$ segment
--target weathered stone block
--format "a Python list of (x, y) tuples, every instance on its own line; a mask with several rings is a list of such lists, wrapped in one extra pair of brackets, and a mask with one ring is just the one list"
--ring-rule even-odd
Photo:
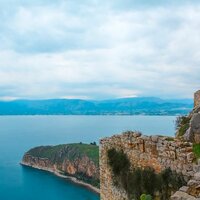
[(198, 200), (196, 198), (186, 193), (181, 191), (177, 191), (170, 199), (171, 200)]

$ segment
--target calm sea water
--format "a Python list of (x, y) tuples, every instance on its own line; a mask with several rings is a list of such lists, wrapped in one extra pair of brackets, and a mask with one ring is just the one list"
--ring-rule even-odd
[(174, 135), (174, 125), (175, 117), (169, 116), (2, 116), (0, 119), (0, 200), (42, 200), (46, 199), (51, 200), (99, 200), (99, 196), (83, 187), (74, 184), (66, 180), (57, 177), (49, 173), (25, 167), (20, 166), (19, 163), (24, 153), (31, 148), (38, 145), (61, 144), (61, 143), (84, 142), (88, 143), (94, 141), (98, 142), (99, 138), (122, 132), (128, 130), (139, 130), (146, 134), (161, 134), (170, 136)]

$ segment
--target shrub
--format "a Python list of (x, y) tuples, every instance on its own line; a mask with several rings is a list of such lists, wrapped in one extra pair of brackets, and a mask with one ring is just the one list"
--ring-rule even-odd
[(167, 137), (166, 140), (169, 141), (174, 141), (175, 138), (173, 137)]
[(152, 200), (152, 196), (150, 195), (146, 195), (146, 200)]
[(131, 174), (128, 185), (129, 187), (129, 195), (134, 197), (134, 199), (139, 199), (141, 194), (143, 193), (142, 190), (142, 173), (141, 169), (137, 168), (138, 169), (134, 169), (134, 170)]
[(187, 116), (179, 116), (178, 118), (177, 116), (176, 123), (177, 136), (183, 136), (189, 127), (190, 121), (191, 118)]
[(108, 151), (107, 153), (109, 161), (109, 165), (110, 165), (114, 174), (114, 175), (118, 176), (122, 173), (124, 173), (128, 171), (129, 171), (130, 163), (126, 155), (123, 151), (116, 151), (114, 148), (109, 150)]
[(95, 141), (93, 142), (91, 142), (90, 145), (95, 145), (96, 146), (97, 145)]
[(185, 185), (186, 183), (182, 174), (177, 173), (174, 171), (173, 173), (172, 170), (169, 168), (164, 170), (158, 175), (158, 180), (159, 184), (158, 191), (160, 192), (161, 196), (161, 200), (164, 200), (169, 199), (170, 195), (171, 197), (171, 192), (174, 191), (178, 190), (181, 186)]
[(200, 158), (200, 144), (193, 144), (193, 151), (195, 155), (195, 156), (197, 159)]
[(116, 186), (121, 186), (129, 195), (128, 189), (129, 177), (131, 176), (130, 173), (130, 163), (128, 159), (126, 154), (122, 151), (116, 151), (113, 147), (113, 149), (108, 150), (107, 154), (108, 158), (109, 165), (111, 166), (112, 171), (114, 175), (114, 177), (113, 181)]
[(153, 197), (156, 187), (157, 178), (154, 170), (155, 169), (149, 168), (144, 168), (146, 169), (142, 170), (142, 190), (147, 194), (151, 194)]
[(146, 200), (146, 194), (142, 194), (140, 197), (140, 200)]
[(140, 196), (140, 200), (152, 200), (152, 196), (150, 195), (143, 194)]

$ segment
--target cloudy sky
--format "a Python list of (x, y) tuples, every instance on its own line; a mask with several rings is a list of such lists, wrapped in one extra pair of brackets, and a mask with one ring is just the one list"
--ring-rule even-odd
[(154, 96), (166, 98), (191, 98), (194, 91), (200, 88), (200, 0), (97, 0), (0, 0), (0, 99), (27, 98), (31, 99), (52, 98), (70, 98), (103, 99), (132, 96)]

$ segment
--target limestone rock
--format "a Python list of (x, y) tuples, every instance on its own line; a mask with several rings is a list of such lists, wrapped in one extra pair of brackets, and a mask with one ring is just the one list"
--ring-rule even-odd
[(159, 137), (160, 136), (154, 135), (152, 137), (151, 135), (151, 139), (153, 142), (157, 142)]
[(187, 154), (187, 160), (192, 162), (195, 158), (194, 154), (195, 153), (191, 152)]
[(184, 140), (189, 141), (193, 141), (193, 137), (191, 129), (191, 127), (189, 127), (186, 132), (183, 136)]
[(179, 191), (187, 193), (186, 192), (188, 191), (189, 187), (188, 186), (184, 186), (180, 188)]
[(174, 195), (171, 196), (170, 200), (198, 200), (196, 198), (192, 196), (187, 194), (187, 193), (181, 191), (177, 191)]
[(196, 143), (200, 143), (200, 113), (194, 113), (193, 117), (192, 118), (190, 124), (191, 122), (191, 131), (194, 137), (195, 144)]
[(190, 126), (185, 133), (183, 137), (186, 141), (192, 141), (190, 142), (200, 143), (200, 113), (195, 113), (195, 112), (191, 114)]
[(199, 181), (200, 181), (200, 172), (196, 173), (194, 175), (194, 180)]
[[(87, 153), (89, 151), (98, 155), (99, 150), (98, 146), (93, 145), (81, 144), (65, 144), (67, 145), (48, 146), (44, 146), (36, 147), (28, 151), (23, 157), (21, 164), (53, 172), (70, 175), (79, 178), (80, 180), (84, 180), (84, 178), (88, 178), (97, 181), (99, 180), (99, 170), (98, 157), (96, 158)], [(83, 178), (81, 179), (79, 174), (82, 174)]]
[(199, 89), (196, 93), (195, 91), (194, 98), (194, 107), (198, 106), (199, 104), (200, 106), (200, 91)]

